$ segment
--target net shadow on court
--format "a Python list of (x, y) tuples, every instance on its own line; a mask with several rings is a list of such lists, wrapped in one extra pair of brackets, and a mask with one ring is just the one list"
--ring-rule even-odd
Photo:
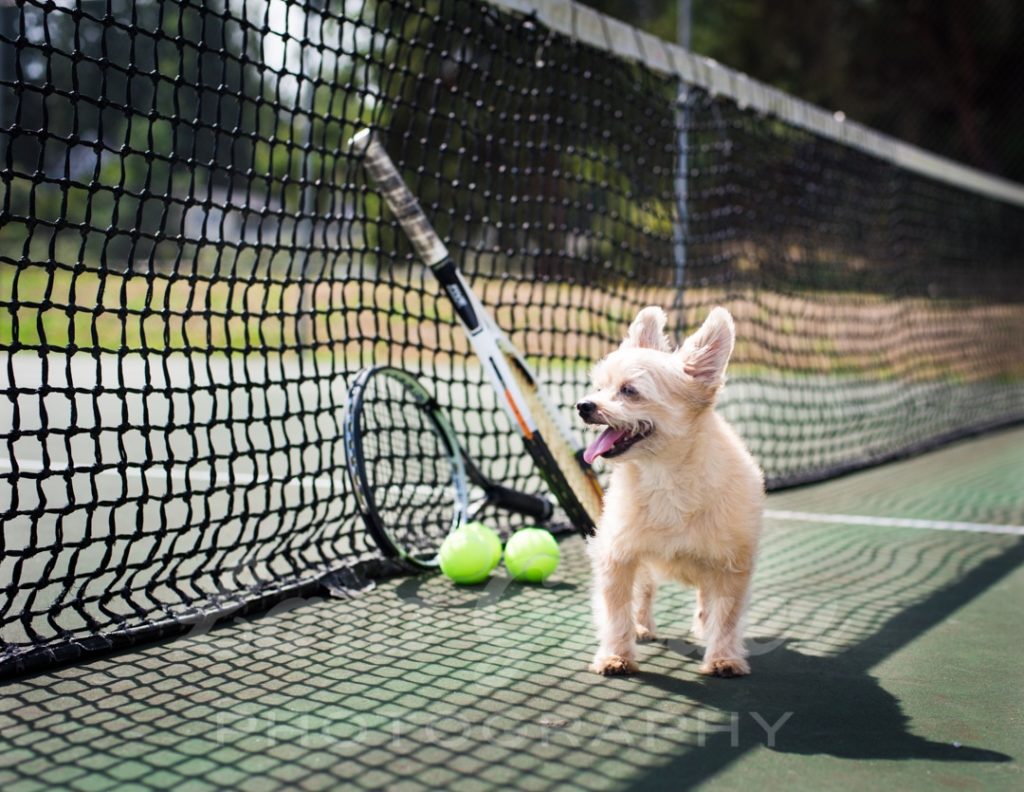
[[(580, 539), (563, 539), (564, 563), (553, 586), (525, 587), (498, 576), (478, 587), (455, 588), (437, 575), (393, 580), (358, 598), (289, 600), (264, 613), (159, 645), (25, 678), (4, 686), (4, 767), (0, 772), (5, 789), (34, 789), (46, 784), (96, 789), (128, 782), (149, 790), (187, 782), (199, 789), (245, 784), (247, 788), (472, 788), (673, 788), (715, 778), (766, 750), (790, 772), (808, 771), (798, 757), (823, 759), (864, 774), (881, 761), (899, 760), (911, 773), (937, 761), (949, 777), (1008, 779), (1019, 760), (991, 728), (959, 743), (922, 730), (877, 668), (1018, 571), (1024, 557), (1024, 537), (925, 530), (799, 525), (770, 520), (753, 600), (750, 642), (754, 675), (744, 680), (704, 679), (695, 672), (697, 653), (681, 627), (693, 601), (687, 593), (667, 588), (657, 610), (665, 638), (640, 648), (641, 675), (605, 680), (584, 670), (592, 647), (585, 557)], [(1006, 456), (1020, 431), (940, 451), (942, 468), (962, 469), (968, 482), (979, 471), (966, 462), (992, 454), (990, 500), (997, 509), (1007, 502), (1021, 459)], [(982, 645), (974, 669), (947, 655), (935, 659), (956, 669), (952, 677), (923, 668), (904, 668), (940, 696), (972, 698), (972, 675), (1011, 671)], [(921, 486), (933, 457), (891, 467), (889, 496)], [(986, 514), (972, 489), (975, 519)]]

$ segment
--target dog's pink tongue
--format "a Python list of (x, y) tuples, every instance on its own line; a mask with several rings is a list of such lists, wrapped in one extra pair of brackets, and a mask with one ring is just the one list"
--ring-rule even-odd
[(606, 453), (623, 437), (627, 434), (627, 430), (621, 429), (608, 428), (601, 433), (584, 451), (584, 460), (589, 464), (593, 464), (594, 460)]

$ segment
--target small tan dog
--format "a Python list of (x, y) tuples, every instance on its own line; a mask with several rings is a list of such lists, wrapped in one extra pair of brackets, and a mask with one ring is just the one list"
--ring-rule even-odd
[(693, 632), (707, 643), (701, 673), (726, 677), (749, 674), (742, 631), (762, 519), (764, 493), (763, 474), (735, 432), (713, 409), (736, 338), (733, 321), (727, 310), (715, 307), (699, 330), (674, 352), (664, 333), (667, 316), (659, 307), (647, 307), (638, 314), (620, 348), (598, 363), (593, 374), (594, 392), (576, 404), (583, 421), (607, 427), (584, 453), (589, 463), (601, 456), (614, 465), (597, 534), (588, 544), (594, 575), (594, 616), (600, 642), (591, 670), (604, 675), (636, 672), (635, 641), (655, 636), (652, 607), (658, 580), (670, 579), (698, 588)]

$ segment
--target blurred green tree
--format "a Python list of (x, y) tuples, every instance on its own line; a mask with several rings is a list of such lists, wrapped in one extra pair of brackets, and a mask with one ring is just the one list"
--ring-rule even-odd
[[(1019, 131), (1024, 112), (1024, 93), (1019, 89), (1024, 73), (1024, 4), (1015, 0), (843, 0), (692, 0), (692, 50), (826, 108), (843, 111), (848, 117), (938, 153), (1017, 180), (1024, 181), (1024, 143)], [(587, 0), (589, 5), (666, 38), (674, 40), (680, 0)]]

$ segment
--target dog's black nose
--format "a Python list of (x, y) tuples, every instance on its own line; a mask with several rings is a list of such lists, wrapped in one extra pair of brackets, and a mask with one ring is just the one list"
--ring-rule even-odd
[(580, 415), (584, 417), (591, 415), (596, 411), (596, 404), (591, 401), (584, 400), (579, 402), (576, 406)]

